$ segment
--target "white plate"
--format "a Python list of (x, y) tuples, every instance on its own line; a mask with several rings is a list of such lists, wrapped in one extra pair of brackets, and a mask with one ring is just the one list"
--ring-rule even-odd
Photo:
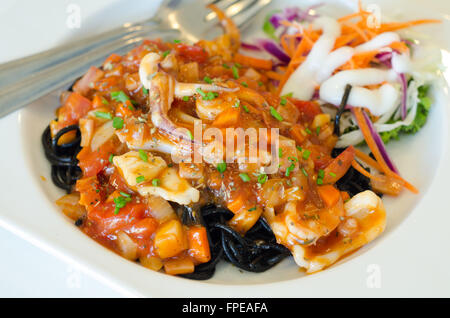
[[(53, 202), (63, 193), (50, 182), (49, 165), (44, 157), (40, 141), (40, 135), (52, 117), (54, 109), (58, 106), (58, 91), (35, 102), (27, 108), (0, 121), (0, 134), (5, 137), (0, 166), (0, 225), (27, 239), (36, 245), (64, 259), (77, 262), (85, 271), (127, 295), (191, 297), (231, 296), (238, 297), (395, 296), (450, 296), (450, 255), (448, 251), (450, 236), (447, 226), (450, 222), (450, 211), (445, 202), (450, 171), (446, 164), (450, 158), (448, 143), (448, 91), (444, 88), (433, 90), (435, 101), (427, 125), (417, 135), (404, 137), (400, 141), (390, 143), (388, 148), (403, 175), (422, 191), (418, 196), (405, 192), (398, 198), (384, 198), (388, 214), (388, 226), (382, 236), (372, 243), (325, 271), (305, 277), (289, 259), (269, 271), (261, 274), (243, 273), (228, 265), (221, 263), (213, 279), (205, 282), (193, 281), (153, 272), (126, 260), (101, 246), (82, 233), (58, 211)], [(450, 65), (450, 55), (446, 50), (450, 49), (450, 42), (445, 36), (450, 30), (450, 18), (442, 12), (450, 12), (450, 3), (444, 4), (438, 1), (428, 1), (425, 7), (421, 1), (378, 1), (383, 13), (388, 12), (389, 17), (404, 20), (418, 18), (440, 18), (445, 22), (440, 25), (426, 26), (415, 29), (426, 34), (443, 49), (445, 64)], [(327, 1), (340, 4), (324, 8), (336, 16), (347, 11), (341, 6), (349, 1)], [(290, 1), (274, 1), (277, 7), (283, 7)], [(256, 25), (260, 26), (264, 13), (257, 18)]]

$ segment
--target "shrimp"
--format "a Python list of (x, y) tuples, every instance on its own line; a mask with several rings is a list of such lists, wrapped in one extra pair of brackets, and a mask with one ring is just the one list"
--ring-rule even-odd
[(300, 267), (305, 268), (307, 273), (313, 273), (321, 270), (331, 265), (347, 254), (372, 241), (384, 231), (386, 220), (386, 213), (381, 199), (372, 191), (368, 190), (356, 195), (344, 204), (341, 199), (337, 205), (325, 211), (318, 212), (318, 217), (303, 219), (292, 209), (295, 203), (289, 202), (281, 216), (272, 217), (276, 220), (270, 223), (278, 241), (288, 247), (291, 251), (295, 261)]
[(344, 206), (341, 198), (338, 203), (331, 207), (327, 207), (319, 209), (313, 205), (308, 203), (304, 204), (298, 201), (291, 201), (287, 203), (282, 213), (274, 217), (270, 223), (279, 242), (286, 246), (305, 245), (313, 244), (321, 237), (329, 235), (340, 224), (340, 218), (344, 216)]
[(170, 68), (176, 67), (174, 55), (168, 54), (164, 59), (158, 54), (153, 52), (147, 54), (141, 61), (139, 69), (139, 75), (143, 86), (149, 90), (149, 102), (152, 122), (154, 126), (167, 132), (180, 139), (183, 139), (191, 142), (191, 134), (184, 129), (181, 129), (168, 118), (168, 113), (175, 97), (180, 98), (197, 94), (199, 90), (204, 91), (218, 92), (225, 91), (231, 92), (237, 90), (234, 88), (230, 88), (207, 84), (187, 83), (181, 83), (176, 81), (174, 77), (165, 72), (163, 66)]
[(179, 141), (175, 141), (164, 133), (164, 131), (158, 131), (150, 121), (149, 122), (144, 114), (143, 116), (138, 118), (132, 117), (127, 118), (124, 122), (124, 129), (116, 130), (115, 133), (121, 142), (126, 143), (129, 149), (135, 150), (142, 149), (142, 150), (155, 151), (171, 155), (189, 156), (191, 152), (191, 143), (183, 140)]
[(198, 116), (203, 120), (212, 121), (221, 113), (227, 109), (231, 107), (238, 107), (241, 102), (245, 102), (256, 107), (257, 110), (261, 110), (268, 104), (262, 95), (257, 92), (249, 88), (241, 87), (239, 90), (231, 93), (227, 92), (221, 93), (220, 98), (210, 99), (212, 100), (198, 99), (196, 101), (196, 111)]

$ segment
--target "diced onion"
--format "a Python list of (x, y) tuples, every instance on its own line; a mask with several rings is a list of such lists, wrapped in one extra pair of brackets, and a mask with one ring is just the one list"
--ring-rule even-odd
[(160, 258), (155, 256), (146, 256), (144, 257), (140, 257), (139, 260), (141, 264), (145, 267), (155, 271), (159, 271), (163, 266), (163, 264)]
[(163, 198), (159, 196), (155, 196), (151, 195), (148, 199), (148, 207), (149, 205), (151, 215), (161, 223), (165, 222), (175, 217), (176, 216), (174, 211), (172, 207), (168, 202), (168, 201)]
[(138, 245), (125, 233), (121, 231), (117, 234), (117, 246), (122, 256), (130, 260), (137, 260)]
[(107, 121), (107, 122), (97, 129), (92, 138), (91, 145), (91, 151), (95, 151), (107, 141), (112, 137), (113, 137), (115, 133), (115, 129), (113, 126), (113, 122), (111, 121)]
[(55, 202), (61, 209), (64, 214), (70, 218), (75, 221), (79, 219), (84, 217), (86, 214), (86, 210), (83, 206), (79, 204), (80, 196), (78, 193), (72, 193), (70, 194), (64, 195), (64, 196), (60, 198)]

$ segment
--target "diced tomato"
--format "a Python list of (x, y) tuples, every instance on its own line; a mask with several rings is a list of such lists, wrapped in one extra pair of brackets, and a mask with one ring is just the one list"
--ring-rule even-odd
[(120, 191), (128, 193), (132, 193), (132, 191), (128, 186), (125, 180), (120, 174), (117, 169), (114, 169), (114, 171), (111, 175), (109, 179), (109, 183), (114, 186), (114, 188)]
[(87, 177), (77, 180), (76, 185), (76, 189), (80, 194), (80, 199), (79, 203), (84, 206), (89, 210), (100, 202), (102, 201), (99, 181), (95, 175), (91, 177)]
[(340, 191), (333, 186), (331, 185), (324, 185), (318, 187), (318, 192), (320, 196), (323, 201), (328, 207), (332, 207), (333, 206), (338, 202), (341, 197), (341, 195)]
[(311, 122), (314, 118), (314, 117), (319, 114), (323, 112), (322, 111), (318, 103), (317, 102), (307, 101), (302, 101), (297, 99), (291, 98), (290, 97), (290, 101), (294, 103), (295, 106), (299, 109), (300, 113), (300, 117), (303, 122)]
[(310, 157), (313, 160), (314, 164), (315, 170), (323, 169), (330, 164), (331, 161), (333, 160), (329, 153), (328, 149), (326, 147), (319, 145), (316, 144), (308, 146), (308, 150), (312, 151), (311, 152)]
[(113, 53), (105, 60), (103, 64), (103, 68), (105, 69), (109, 67), (109, 64), (114, 64), (118, 63), (122, 60), (122, 56), (119, 55), (115, 53)]
[(159, 224), (157, 220), (151, 217), (147, 217), (135, 223), (127, 228), (122, 229), (132, 237), (138, 240), (149, 240), (152, 235), (157, 229)]
[(116, 146), (116, 138), (112, 138), (106, 142), (95, 151), (92, 151), (90, 147), (84, 147), (80, 152), (77, 157), (79, 161), (79, 166), (82, 170), (85, 177), (95, 176), (109, 164), (109, 158), (111, 154), (115, 152)]
[(188, 45), (181, 43), (177, 43), (174, 47), (177, 53), (183, 58), (187, 61), (194, 61), (200, 63), (202, 63), (206, 61), (208, 57), (208, 53), (204, 50), (204, 48), (194, 45)]
[(123, 230), (128, 229), (141, 220), (146, 217), (147, 205), (143, 204), (144, 203), (129, 202), (115, 214), (115, 202), (106, 202), (100, 204), (88, 211), (88, 219), (95, 224), (99, 233), (103, 235), (113, 234), (118, 230)]
[(75, 92), (70, 94), (65, 103), (58, 111), (58, 116), (57, 129), (59, 130), (70, 125), (76, 124), (80, 118), (84, 117), (88, 112), (91, 108), (92, 105), (90, 100), (83, 96)]
[(93, 84), (101, 78), (103, 77), (104, 73), (103, 71), (94, 66), (91, 66), (88, 71), (81, 79), (77, 81), (73, 87), (73, 91), (80, 94), (84, 96), (86, 96), (89, 92), (94, 86)]

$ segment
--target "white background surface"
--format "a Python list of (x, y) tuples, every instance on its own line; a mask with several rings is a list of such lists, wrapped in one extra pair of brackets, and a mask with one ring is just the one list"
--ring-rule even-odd
[[(161, 0), (134, 0), (132, 6), (124, 6), (131, 1), (98, 0), (78, 0), (74, 1), (62, 0), (0, 0), (0, 33), (2, 41), (0, 45), (0, 63), (44, 50), (67, 41), (71, 38), (78, 38), (88, 34), (98, 33), (126, 22), (139, 21), (152, 15)], [(0, 260), (0, 297), (120, 297), (119, 293), (84, 274), (71, 264), (62, 261), (25, 241), (12, 233), (0, 228)], [(81, 10), (81, 29), (70, 29), (66, 27), (67, 14), (66, 9), (69, 4), (78, 4)], [(89, 19), (95, 14), (101, 14), (106, 18), (101, 21)]]
[[(407, 218), (386, 240), (384, 236), (370, 252), (354, 259), (347, 267), (339, 266), (320, 274), (323, 279), (319, 280), (312, 289), (300, 290), (299, 286), (306, 286), (314, 280), (311, 276), (300, 284), (295, 281), (287, 282), (277, 290), (276, 295), (284, 296), (291, 290), (297, 289), (294, 296), (365, 296), (383, 297), (402, 296), (450, 296), (450, 260), (448, 248), (450, 241), (448, 204), (443, 200), (448, 194), (448, 183), (449, 169), (440, 171), (433, 190), (417, 206), (412, 216)], [(32, 1), (0, 0), (0, 63), (46, 49), (75, 37), (99, 32), (128, 21), (134, 21), (146, 18), (161, 1), (157, 0), (133, 1), (132, 7), (123, 4), (131, 1), (81, 0), (76, 1), (58, 0)], [(70, 264), (63, 262), (0, 228), (0, 296), (69, 297), (97, 297), (120, 296), (116, 292), (83, 274)], [(196, 291), (201, 296), (210, 295), (213, 288), (217, 296), (252, 295), (274, 296), (274, 289), (269, 286), (258, 288), (250, 285), (236, 289), (234, 286), (200, 286), (194, 290), (187, 283), (177, 287), (180, 292), (189, 295)], [(66, 26), (66, 8), (69, 3), (79, 4), (81, 9), (81, 29), (69, 30)], [(366, 289), (369, 265), (376, 263), (382, 270), (382, 284), (380, 289)], [(158, 287), (166, 295), (170, 295), (172, 278), (163, 276)], [(0, 135), (6, 136), (5, 123), (14, 123), (7, 118), (0, 120)], [(436, 7), (445, 2), (437, 0), (427, 4), (427, 8)], [(0, 201), (11, 201), (7, 193), (3, 191), (0, 195)], [(139, 269), (133, 268), (136, 272), (135, 281), (142, 278)], [(93, 15), (105, 17), (102, 21), (90, 19)], [(21, 180), (8, 181), (12, 186), (20, 184)], [(450, 161), (449, 153), (445, 152), (445, 160)], [(417, 12), (417, 16), (429, 16), (422, 12)], [(3, 185), (8, 182), (0, 180)], [(30, 208), (30, 218), (33, 212)]]

